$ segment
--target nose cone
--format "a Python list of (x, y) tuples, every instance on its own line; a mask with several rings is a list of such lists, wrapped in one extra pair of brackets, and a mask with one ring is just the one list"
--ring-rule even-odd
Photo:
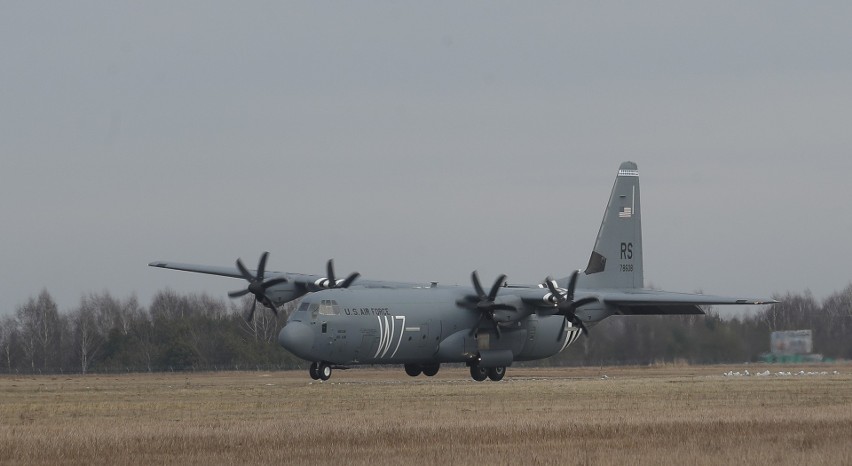
[(295, 355), (301, 358), (310, 360), (310, 355), (313, 344), (314, 336), (311, 328), (306, 325), (299, 322), (290, 322), (282, 328), (279, 334), (278, 339), (280, 345)]

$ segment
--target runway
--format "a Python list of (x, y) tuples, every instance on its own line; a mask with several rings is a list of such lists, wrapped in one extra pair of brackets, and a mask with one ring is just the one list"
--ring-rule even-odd
[[(434, 378), (406, 376), (400, 368), (338, 370), (328, 382), (311, 381), (306, 371), (96, 375), (78, 376), (0, 377), (0, 460), (15, 463), (236, 464), (341, 464), (459, 463), (588, 464), (730, 463), (767, 464), (845, 464), (852, 454), (852, 366), (846, 365), (785, 367), (780, 377), (780, 367), (755, 365), (567, 368), (510, 368), (503, 382), (473, 382), (464, 367), (444, 368)], [(772, 376), (755, 376), (769, 370)]]

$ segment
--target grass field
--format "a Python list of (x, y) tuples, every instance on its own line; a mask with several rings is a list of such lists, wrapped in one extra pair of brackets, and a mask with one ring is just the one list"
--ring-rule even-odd
[[(509, 369), (503, 382), (472, 382), (465, 368), (443, 368), (435, 378), (409, 378), (401, 368), (338, 370), (327, 383), (310, 381), (306, 371), (274, 373), (241, 372), (64, 376), (0, 376), (0, 462), (36, 464), (74, 463), (149, 464), (255, 463), (400, 464), (404, 463), (585, 464), (852, 464), (852, 365), (810, 366), (748, 366), (682, 366), (609, 368)], [(827, 371), (826, 375), (725, 377), (723, 372), (744, 371)]]

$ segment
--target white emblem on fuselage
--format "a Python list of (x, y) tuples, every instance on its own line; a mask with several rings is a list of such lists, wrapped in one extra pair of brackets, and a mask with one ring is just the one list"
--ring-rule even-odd
[(380, 336), (378, 348), (374, 358), (375, 359), (385, 358), (393, 343), (393, 338), (397, 328), (396, 321), (400, 319), (399, 332), (399, 337), (393, 352), (389, 357), (393, 358), (397, 352), (401, 343), (405, 327), (405, 316), (377, 316)]

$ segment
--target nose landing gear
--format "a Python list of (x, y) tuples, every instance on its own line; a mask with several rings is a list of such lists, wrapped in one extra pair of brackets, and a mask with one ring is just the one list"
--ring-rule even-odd
[(309, 371), (310, 377), (314, 380), (321, 380), (326, 381), (331, 377), (332, 371), (332, 367), (328, 363), (324, 362), (314, 362), (309, 366)]

